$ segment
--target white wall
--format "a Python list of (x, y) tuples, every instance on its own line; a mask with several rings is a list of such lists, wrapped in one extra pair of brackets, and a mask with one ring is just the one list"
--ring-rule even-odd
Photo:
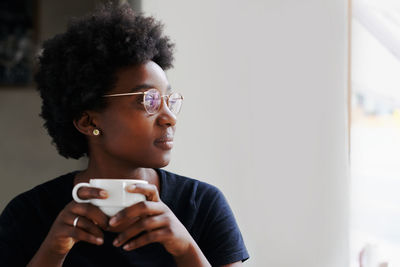
[(172, 87), (184, 94), (185, 102), (179, 121), (173, 160), (168, 169), (217, 185), (225, 193), (235, 213), (251, 256), (246, 266), (263, 266), (340, 267), (348, 265), (348, 217), (347, 100), (346, 78), (347, 68), (347, 2), (343, 0), (262, 0), (234, 1), (230, 0), (176, 1), (144, 0), (142, 6), (145, 13), (154, 15), (165, 23), (167, 32), (177, 44), (175, 68), (168, 73)]

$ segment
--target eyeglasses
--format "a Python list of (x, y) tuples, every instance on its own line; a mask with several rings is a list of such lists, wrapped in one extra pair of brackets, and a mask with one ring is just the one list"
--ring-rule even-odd
[(182, 106), (183, 96), (179, 93), (174, 92), (168, 95), (161, 95), (160, 91), (154, 88), (153, 88), (143, 92), (124, 93), (116, 94), (111, 94), (103, 95), (103, 97), (114, 97), (123, 96), (138, 95), (143, 94), (143, 100), (142, 104), (143, 104), (147, 113), (151, 115), (156, 113), (160, 110), (163, 97), (167, 97), (166, 104), (170, 111), (176, 115), (180, 112), (181, 106)]

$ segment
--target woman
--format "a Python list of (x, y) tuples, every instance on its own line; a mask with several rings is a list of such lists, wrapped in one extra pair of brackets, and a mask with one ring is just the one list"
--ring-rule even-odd
[[(162, 26), (152, 18), (136, 14), (127, 6), (105, 5), (92, 14), (72, 22), (66, 32), (47, 41), (39, 58), (39, 68), (36, 79), (43, 102), (41, 114), (45, 121), (45, 125), (60, 154), (65, 157), (79, 158), (86, 155), (89, 159), (88, 168), (82, 171), (75, 171), (54, 179), (16, 197), (7, 205), (0, 218), (0, 243), (1, 249), (0, 266), (199, 266), (240, 266), (248, 257), (240, 232), (228, 204), (219, 190), (211, 185), (162, 170), (169, 163), (177, 119), (183, 99), (180, 94), (172, 92), (164, 71), (172, 66), (173, 44), (162, 33)], [(110, 219), (97, 207), (88, 203), (78, 203), (72, 200), (71, 192), (74, 185), (95, 178), (145, 179), (149, 184), (140, 184), (126, 190), (130, 192), (144, 194), (147, 200), (126, 208)], [(107, 198), (107, 192), (99, 188), (83, 187), (77, 192), (81, 199)]]

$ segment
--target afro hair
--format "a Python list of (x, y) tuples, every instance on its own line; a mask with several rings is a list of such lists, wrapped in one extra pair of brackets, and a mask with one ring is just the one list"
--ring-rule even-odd
[(88, 154), (88, 145), (87, 138), (77, 130), (73, 124), (74, 120), (79, 118), (85, 110), (102, 110), (106, 105), (101, 95), (111, 90), (116, 81), (116, 72), (123, 67), (145, 63), (152, 60), (165, 70), (172, 67), (174, 45), (167, 36), (162, 33), (163, 25), (151, 17), (147, 17), (139, 13), (135, 13), (128, 4), (121, 5), (109, 3), (101, 6), (92, 13), (80, 18), (72, 19), (68, 25), (66, 32), (58, 35), (44, 42), (42, 51), (38, 58), (38, 69), (35, 78), (42, 101), (41, 117), (45, 120), (44, 126), (47, 130), (60, 155), (64, 157), (77, 159)]

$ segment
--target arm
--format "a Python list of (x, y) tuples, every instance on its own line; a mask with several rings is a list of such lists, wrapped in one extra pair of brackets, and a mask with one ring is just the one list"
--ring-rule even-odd
[(201, 231), (203, 233), (198, 240), (199, 245), (213, 266), (242, 266), (242, 262), (249, 258), (239, 227), (234, 217), (234, 215), (226, 199), (221, 191), (214, 186), (201, 184), (202, 188), (198, 189), (197, 198), (198, 208), (200, 212), (196, 218), (196, 224), (202, 226)]
[(203, 253), (194, 240), (193, 241), (193, 242), (189, 249), (189, 251), (185, 254), (179, 257), (175, 257), (175, 260), (177, 264), (177, 266), (185, 267), (186, 266), (211, 266), (210, 264), (205, 257)]
[(27, 266), (28, 267), (40, 266), (43, 267), (56, 267), (60, 266), (61, 267), (64, 261), (66, 254), (65, 255), (59, 254), (61, 255), (57, 255), (50, 253), (49, 254), (49, 249), (43, 248), (42, 249), (42, 245), (37, 252)]

